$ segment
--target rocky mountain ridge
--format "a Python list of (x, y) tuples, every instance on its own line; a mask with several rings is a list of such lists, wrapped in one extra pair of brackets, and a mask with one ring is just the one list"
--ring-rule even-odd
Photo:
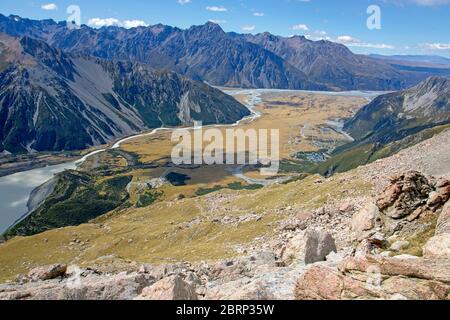
[(190, 80), (172, 72), (155, 71), (147, 66), (132, 62), (110, 61), (66, 53), (50, 46), (45, 42), (28, 37), (14, 38), (2, 34), (1, 43), (2, 68), (0, 72), (0, 129), (0, 152), (4, 150), (11, 152), (53, 151), (83, 149), (93, 145), (103, 144), (115, 139), (142, 131), (163, 126), (189, 125), (196, 119), (206, 124), (234, 123), (250, 113), (248, 109), (229, 96), (203, 83)]
[(217, 86), (319, 90), (397, 90), (416, 84), (431, 74), (427, 73), (398, 70), (383, 61), (365, 56), (353, 54), (349, 49), (342, 45), (328, 41), (311, 41), (299, 36), (288, 38), (276, 36), (266, 33), (255, 35), (242, 35), (234, 33), (226, 33), (216, 24), (209, 22), (201, 26), (194, 26), (185, 30), (159, 24), (154, 26), (126, 29), (113, 26), (96, 29), (83, 25), (79, 30), (69, 30), (63, 22), (59, 23), (49, 20), (37, 21), (14, 16), (0, 16), (0, 31), (15, 36), (26, 35), (37, 38), (66, 51), (95, 56), (106, 59), (132, 60), (147, 64), (155, 68), (172, 70), (197, 80), (202, 80)]

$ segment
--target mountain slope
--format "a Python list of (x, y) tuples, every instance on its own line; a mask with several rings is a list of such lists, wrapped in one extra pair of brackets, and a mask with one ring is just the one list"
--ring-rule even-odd
[(407, 90), (380, 96), (358, 112), (355, 117), (346, 123), (344, 129), (357, 140), (358, 144), (369, 142), (374, 142), (383, 144), (394, 141), (425, 129), (450, 122), (450, 78), (431, 77), (417, 86)]
[(64, 23), (59, 23), (48, 21), (38, 21), (12, 16), (0, 18), (0, 31), (16, 36), (28, 35), (43, 40), (54, 46), (69, 52), (95, 56), (106, 59), (132, 60), (147, 64), (157, 69), (169, 69), (197, 80), (206, 81), (214, 85), (223, 86), (262, 88), (280, 88), (322, 90), (328, 89), (327, 86), (309, 81), (305, 74), (272, 52), (252, 43), (231, 37), (227, 34), (216, 24), (210, 22), (200, 26), (194, 26), (186, 30), (160, 25), (127, 29), (116, 27), (107, 27), (99, 29), (93, 29), (83, 25), (79, 30), (69, 30)]
[(105, 143), (113, 139), (151, 128), (166, 126), (189, 125), (194, 120), (202, 121), (206, 124), (233, 123), (250, 113), (245, 107), (229, 96), (203, 83), (192, 81), (171, 72), (157, 72), (144, 65), (128, 62), (106, 61), (100, 59), (67, 54), (50, 46), (44, 42), (27, 37), (19, 39), (1, 35), (0, 40), (0, 152), (5, 149), (11, 152), (63, 150), (82, 149), (92, 145)]
[(431, 77), (414, 88), (379, 96), (361, 110), (351, 119), (345, 123), (344, 130), (353, 137), (355, 141), (338, 148), (334, 151), (331, 158), (324, 162), (311, 168), (310, 172), (318, 172), (325, 175), (330, 175), (336, 172), (344, 172), (364, 164), (373, 162), (379, 159), (393, 155), (406, 148), (413, 146), (450, 128), (450, 78)]
[(417, 73), (402, 72), (382, 61), (365, 56), (352, 53), (346, 46), (328, 41), (323, 40), (319, 41), (312, 41), (300, 36), (296, 36), (287, 38), (273, 35), (269, 33), (263, 33), (255, 35), (239, 35), (235, 34), (236, 37), (244, 37), (247, 41), (258, 44), (267, 49), (275, 53), (303, 72), (312, 80), (333, 86), (337, 89), (358, 90), (396, 90), (404, 88), (416, 83), (425, 76)]

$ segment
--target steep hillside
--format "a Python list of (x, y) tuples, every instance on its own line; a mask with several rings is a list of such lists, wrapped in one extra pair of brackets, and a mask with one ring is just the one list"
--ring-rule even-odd
[(175, 126), (191, 124), (193, 120), (201, 120), (206, 124), (233, 123), (250, 113), (245, 107), (229, 96), (203, 83), (192, 81), (171, 72), (154, 71), (147, 66), (129, 62), (109, 61), (77, 55), (70, 55), (43, 42), (29, 37), (13, 38), (3, 35), (0, 39), (0, 102), (0, 151), (20, 152), (82, 149), (93, 145), (105, 143), (114, 139), (148, 129), (164, 126)]
[(321, 164), (312, 167), (311, 171), (327, 175), (336, 172), (342, 172), (373, 161), (396, 154), (400, 150), (414, 145), (450, 128), (450, 80), (446, 78), (432, 77), (410, 89), (379, 96), (366, 106), (361, 109), (354, 117), (346, 122), (343, 129), (356, 140), (336, 149), (333, 153), (331, 158)]
[(416, 87), (403, 91), (380, 96), (358, 112), (353, 119), (349, 120), (345, 125), (344, 128), (350, 135), (356, 139), (358, 144), (370, 142), (385, 144), (405, 137), (425, 129), (450, 122), (450, 79), (446, 78), (432, 77), (421, 83)]

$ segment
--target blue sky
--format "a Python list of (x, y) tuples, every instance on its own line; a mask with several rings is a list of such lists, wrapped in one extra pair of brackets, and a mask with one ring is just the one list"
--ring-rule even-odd
[[(144, 24), (148, 25), (161, 23), (184, 28), (211, 20), (219, 23), (225, 31), (234, 31), (242, 33), (257, 33), (267, 31), (278, 35), (289, 36), (295, 34), (305, 35), (314, 40), (323, 38), (347, 44), (353, 51), (360, 53), (405, 54), (435, 54), (450, 57), (450, 0), (264, 0), (108, 0), (52, 0), (47, 1), (27, 0), (0, 0), (0, 12), (7, 15), (16, 14), (25, 17), (37, 19), (51, 18), (57, 20), (65, 20), (68, 15), (65, 11), (69, 5), (76, 4), (81, 8), (81, 23), (97, 27), (107, 24), (116, 24), (127, 27)], [(371, 5), (377, 5), (381, 10), (381, 29), (371, 30), (367, 29), (367, 8)]]

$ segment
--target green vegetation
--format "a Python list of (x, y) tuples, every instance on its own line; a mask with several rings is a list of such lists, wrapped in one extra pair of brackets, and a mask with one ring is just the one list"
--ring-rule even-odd
[(290, 172), (305, 172), (313, 174), (317, 173), (323, 175), (329, 175), (334, 173), (345, 172), (366, 164), (391, 156), (405, 149), (431, 138), (436, 135), (450, 128), (450, 124), (444, 125), (426, 129), (422, 131), (397, 141), (392, 142), (388, 144), (368, 144), (356, 146), (349, 149), (341, 149), (336, 152), (333, 157), (324, 162), (316, 164), (309, 162), (292, 161), (282, 163), (281, 167), (283, 171)]
[(49, 230), (69, 226), (75, 226), (89, 221), (117, 208), (123, 204), (128, 200), (128, 195), (126, 187), (133, 177), (129, 176), (120, 176), (104, 179), (97, 182), (95, 177), (89, 174), (75, 171), (67, 171), (58, 175), (58, 177), (54, 191), (44, 202), (40, 207), (19, 223), (5, 233), (5, 238), (11, 238), (15, 236), (29, 236)]
[(152, 190), (153, 189), (149, 190), (146, 190), (143, 194), (139, 195), (137, 203), (136, 202), (136, 207), (140, 208), (147, 207), (154, 203), (155, 202), (164, 195), (164, 192), (160, 191)]
[(198, 196), (202, 196), (219, 191), (224, 189), (228, 189), (236, 191), (243, 190), (258, 190), (263, 188), (263, 186), (258, 184), (255, 184), (245, 185), (239, 182), (233, 182), (235, 183), (231, 183), (226, 186), (217, 185), (211, 188), (200, 188), (194, 193)]

